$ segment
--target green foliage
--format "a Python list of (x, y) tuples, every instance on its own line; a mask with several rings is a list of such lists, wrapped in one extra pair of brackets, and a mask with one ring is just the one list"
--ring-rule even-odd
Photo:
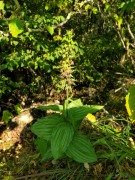
[(133, 10), (135, 5), (135, 1), (133, 0), (131, 1), (123, 2), (120, 4), (120, 8), (124, 11), (125, 10), (129, 11)]
[[(9, 31), (11, 32), (12, 36), (17, 38), (19, 34), (21, 34), (23, 31), (23, 25), (21, 20), (17, 18), (13, 18), (15, 19), (10, 20), (9, 25)], [(17, 45), (17, 41), (16, 44), (14, 45)]]
[(74, 128), (78, 128), (80, 126), (82, 119), (90, 113), (94, 113), (98, 110), (102, 109), (103, 107), (104, 106), (90, 105), (82, 105), (84, 106), (75, 107), (68, 109), (68, 116), (69, 120), (72, 124)]
[(37, 136), (46, 140), (50, 140), (52, 135), (52, 133), (57, 124), (62, 123), (60, 122), (64, 121), (62, 117), (60, 115), (56, 114), (52, 114), (52, 115), (47, 116), (43, 118), (42, 118), (35, 123), (32, 127), (31, 129), (33, 133), (37, 135)]
[(19, 114), (20, 114), (22, 110), (22, 108), (21, 104), (16, 104), (14, 107), (14, 108), (18, 115)]
[(83, 106), (83, 102), (82, 104), (81, 99), (76, 99), (78, 100), (71, 101), (69, 105), (68, 103), (68, 109), (72, 109), (71, 108)]
[(49, 26), (45, 26), (48, 32), (52, 35), (54, 34), (54, 30), (53, 27)]
[(131, 86), (129, 90), (127, 95), (126, 96), (126, 108), (130, 119), (132, 123), (135, 121), (135, 85)]
[[(66, 100), (63, 107), (63, 111), (60, 114), (56, 113), (52, 114), (40, 119), (35, 123), (31, 126), (31, 131), (38, 136), (38, 140), (37, 142), (38, 148), (44, 160), (50, 158), (51, 154), (54, 159), (58, 159), (66, 155), (75, 161), (84, 163), (87, 162), (93, 162), (97, 160), (95, 152), (92, 145), (87, 138), (87, 137), (78, 133), (78, 129), (85, 116), (89, 113), (92, 113), (97, 111), (104, 107), (102, 106), (95, 106), (83, 105), (80, 99), (74, 101), (72, 101), (68, 105), (68, 100)], [(42, 110), (48, 110), (49, 108), (52, 110), (59, 110), (59, 104), (57, 109), (55, 104), (54, 106), (50, 105), (52, 106), (46, 106), (39, 108)], [(42, 150), (47, 148), (46, 142), (50, 144), (49, 149), (44, 152)], [(42, 142), (44, 142), (45, 140), (45, 145), (44, 143), (45, 148), (42, 147)], [(79, 124), (75, 123), (79, 120)], [(46, 156), (46, 152), (49, 152), (49, 156), (48, 153)], [(50, 150), (51, 147), (51, 152)]]
[(7, 110), (5, 110), (3, 111), (2, 120), (7, 124), (9, 121), (13, 116), (11, 112)]
[(0, 10), (4, 10), (4, 2), (2, 1), (0, 1)]
[[(135, 157), (135, 146), (133, 138), (134, 138), (134, 134), (132, 133), (131, 132), (131, 124), (128, 120), (123, 118), (121, 119), (119, 119), (113, 116), (111, 118), (109, 114), (109, 117), (106, 117), (102, 119), (104, 121), (100, 121), (100, 123), (95, 124), (95, 128), (99, 134), (97, 135), (96, 133), (96, 137), (93, 139), (96, 139), (94, 144), (96, 148), (97, 151), (96, 152), (98, 159), (103, 160), (103, 161), (107, 159), (109, 162), (113, 162), (113, 169), (110, 174), (110, 170), (108, 171), (106, 179), (112, 179), (116, 173), (116, 170), (119, 175), (121, 178), (121, 176), (125, 178), (127, 175), (127, 177), (131, 177), (133, 176), (129, 173), (125, 174), (123, 169), (121, 169), (121, 167), (126, 165), (124, 164), (129, 160), (130, 163)], [(114, 126), (112, 126), (113, 123), (119, 125), (119, 127), (122, 127), (122, 124), (124, 124), (124, 129), (119, 129), (118, 127)], [(95, 135), (95, 133), (92, 134)]]
[(35, 142), (36, 146), (42, 157), (42, 161), (47, 160), (51, 158), (52, 158), (51, 147), (49, 142), (43, 139), (39, 138), (37, 138)]
[[(45, 93), (49, 96), (51, 90), (56, 89), (59, 99), (62, 92), (68, 90), (66, 95), (72, 94), (75, 84), (82, 86), (95, 85), (94, 83), (104, 83), (105, 93), (110, 87), (114, 88), (108, 80), (112, 81), (116, 73), (125, 76), (134, 75), (135, 64), (134, 57), (135, 52), (134, 48), (135, 40), (135, 0), (124, 1), (120, 0), (109, 1), (105, 0), (97, 1), (76, 1), (70, 0), (66, 1), (62, 0), (46, 1), (47, 0), (21, 1), (4, 1), (0, 0), (0, 51), (1, 55), (0, 64), (0, 97), (2, 100), (6, 97), (16, 96), (14, 92), (17, 94), (16, 101), (21, 101), (21, 95), (31, 96), (40, 93)], [(93, 162), (97, 160), (92, 146), (87, 137), (78, 133), (78, 130), (84, 117), (89, 113), (94, 113), (103, 107), (96, 106), (83, 105), (79, 99), (68, 104), (66, 100), (64, 106), (60, 105), (55, 105), (40, 107), (43, 111), (51, 109), (54, 113), (37, 121), (32, 127), (32, 132), (37, 135), (36, 145), (42, 157), (42, 160), (53, 158), (57, 159), (63, 156), (67, 156), (79, 162)], [(121, 133), (109, 125), (103, 124), (102, 128), (103, 138), (98, 139), (102, 147), (97, 153), (98, 158), (106, 158), (110, 160), (121, 162), (125, 157), (130, 159), (135, 158), (134, 148), (128, 146), (129, 131), (124, 129)], [(134, 106), (134, 88), (131, 88), (126, 98), (126, 107), (132, 124), (135, 119)], [(2, 120), (7, 124), (12, 115), (8, 110), (4, 110)], [(21, 107), (17, 104), (14, 108), (17, 113), (21, 112)], [(108, 179), (114, 176), (110, 172)], [(98, 124), (97, 129), (101, 127)], [(102, 146), (107, 147), (105, 150)], [(59, 137), (61, 135), (61, 142)], [(22, 94), (19, 94), (20, 90)]]
[[(43, 1), (39, 0), (39, 1), (16, 2), (15, 4), (11, 1), (0, 1), (1, 12), (0, 17), (1, 28), (0, 33), (0, 49), (2, 53), (2, 58), (0, 64), (0, 68), (5, 78), (0, 79), (1, 88), (0, 93), (1, 96), (14, 90), (20, 88), (20, 82), (16, 83), (16, 79), (9, 76), (8, 71), (10, 71), (13, 77), (15, 75), (18, 69), (27, 69), (28, 73), (32, 72), (30, 81), (25, 84), (26, 91), (35, 92), (40, 92), (42, 87), (44, 87), (48, 83), (56, 88), (58, 93), (63, 92), (68, 87), (70, 94), (76, 82), (89, 84), (91, 82), (98, 82), (110, 75), (110, 72), (117, 71), (133, 74), (134, 62), (129, 60), (133, 59), (132, 54), (134, 54), (133, 46), (134, 42), (134, 35), (135, 31), (134, 26), (134, 1), (130, 1), (124, 2), (120, 0), (116, 2), (114, 1), (109, 2), (105, 1), (95, 2), (75, 1)], [(124, 52), (126, 59), (122, 65), (120, 60)]]
[(49, 105), (47, 106), (41, 106), (38, 108), (36, 108), (44, 111), (49, 110), (50, 110), (50, 109), (54, 111), (62, 111), (63, 110), (63, 106), (61, 105)]
[(98, 159), (97, 158), (92, 145), (87, 137), (81, 134), (77, 133), (76, 133), (73, 138), (71, 143), (70, 144), (67, 149), (66, 154), (68, 156), (72, 159), (78, 162), (94, 162)]
[(52, 154), (54, 158), (54, 159), (58, 159), (63, 156), (63, 154), (67, 149), (73, 138), (74, 132), (73, 126), (68, 122), (62, 122), (58, 124), (55, 128), (52, 134), (51, 147)]

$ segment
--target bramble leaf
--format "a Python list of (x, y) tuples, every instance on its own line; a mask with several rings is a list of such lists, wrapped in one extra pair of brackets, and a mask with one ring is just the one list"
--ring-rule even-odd
[(53, 27), (49, 26), (46, 25), (45, 27), (50, 34), (53, 35), (54, 34), (54, 30)]
[(9, 29), (13, 37), (19, 37), (17, 36), (23, 32), (23, 24), (21, 20), (17, 18), (13, 18), (15, 19), (10, 20), (9, 25)]
[(5, 5), (3, 1), (0, 1), (0, 10), (4, 10), (4, 7)]

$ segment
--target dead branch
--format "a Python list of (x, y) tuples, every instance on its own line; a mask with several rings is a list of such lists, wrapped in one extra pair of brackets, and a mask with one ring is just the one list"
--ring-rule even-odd
[(125, 50), (126, 48), (127, 50), (124, 40), (124, 38), (121, 33), (119, 29), (117, 32), (120, 38), (122, 44)]
[[(31, 178), (32, 177), (33, 178), (34, 177), (38, 177), (47, 175), (51, 175), (54, 174), (54, 172), (50, 171), (51, 172), (43, 172), (29, 175), (27, 175), (15, 178), (15, 180), (19, 180)], [(64, 173), (67, 171), (63, 169), (60, 170), (60, 168), (58, 172), (55, 173), (58, 173)]]
[(55, 29), (59, 27), (61, 27), (69, 21), (71, 17), (71, 16), (75, 13), (72, 12), (68, 13), (68, 14), (65, 20), (57, 25), (52, 27), (54, 28), (52, 29)]
[(128, 22), (126, 22), (128, 30), (129, 33), (135, 45), (135, 37), (131, 30), (130, 26)]

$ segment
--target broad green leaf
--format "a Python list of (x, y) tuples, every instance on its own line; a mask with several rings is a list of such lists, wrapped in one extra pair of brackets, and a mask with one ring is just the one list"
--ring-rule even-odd
[(118, 27), (120, 28), (121, 25), (123, 21), (122, 17), (119, 17), (118, 20)]
[(88, 5), (85, 5), (84, 9), (85, 7), (85, 11), (87, 11), (91, 8), (90, 4), (86, 4)]
[(93, 14), (97, 14), (98, 13), (98, 9), (95, 7), (94, 6), (92, 10)]
[(129, 117), (132, 123), (133, 122), (135, 121), (135, 85), (133, 85), (129, 90), (127, 95), (126, 96), (126, 104), (125, 104)]
[(11, 112), (7, 110), (4, 110), (3, 113), (2, 117), (2, 121), (4, 121), (7, 125), (8, 122), (13, 116)]
[(92, 113), (94, 113), (99, 110), (103, 108), (103, 106), (93, 105), (82, 105), (84, 106), (70, 108), (68, 111), (68, 121), (70, 121), (73, 125), (74, 128), (78, 128), (78, 127), (83, 119), (84, 119), (85, 116), (87, 116), (87, 114)]
[(31, 130), (31, 131), (39, 137), (44, 139), (46, 140), (50, 140), (51, 138), (52, 133), (54, 128), (56, 128), (56, 127), (59, 123), (63, 121), (62, 116), (61, 116), (57, 114), (51, 114), (53, 115), (49, 115), (40, 119), (35, 123), (32, 125)]
[(23, 24), (21, 20), (17, 18), (13, 18), (15, 19), (10, 20), (9, 25), (9, 29), (13, 37), (19, 37), (17, 36), (23, 32)]
[(50, 142), (47, 141), (43, 139), (39, 138), (37, 138), (37, 140), (35, 142), (36, 145), (38, 150), (40, 153), (42, 157), (42, 160), (41, 161), (47, 160), (51, 158), (52, 158), (52, 156)]
[(45, 10), (50, 10), (51, 8), (51, 4), (47, 3), (45, 7)]
[(53, 27), (49, 26), (46, 25), (45, 27), (50, 34), (53, 35), (54, 34), (54, 30)]
[(121, 8), (124, 12), (125, 10), (128, 11), (134, 10), (135, 2), (135, 0), (132, 1), (122, 2), (120, 6), (118, 7)]
[(114, 17), (117, 22), (119, 18), (120, 17), (116, 14), (114, 14)]
[(97, 161), (97, 157), (95, 153), (94, 149), (92, 145), (87, 137), (81, 134), (77, 133), (74, 136), (72, 141), (68, 147), (66, 153), (67, 156), (76, 161), (82, 163), (87, 163), (85, 162), (89, 163)]
[(4, 10), (4, 5), (5, 5), (3, 1), (0, 1), (0, 10)]
[(72, 140), (74, 133), (74, 132), (73, 128), (71, 124), (67, 122), (61, 122), (63, 123), (59, 123), (55, 129), (53, 130), (51, 142), (51, 147), (52, 153), (54, 158), (57, 159), (61, 157), (62, 157), (62, 156), (65, 152), (69, 145)]
[(105, 4), (105, 13), (110, 7), (110, 5), (109, 4)]
[(13, 41), (13, 43), (15, 46), (18, 45), (19, 42), (17, 41)]
[(14, 107), (14, 108), (18, 115), (19, 114), (20, 114), (22, 110), (22, 108), (21, 104), (16, 104)]
[(46, 105), (48, 106), (43, 106), (36, 108), (42, 110), (44, 110), (42, 111), (47, 110), (60, 111), (64, 110), (63, 109), (63, 106), (61, 105)]
[(119, 7), (119, 8), (123, 8), (124, 7), (126, 3), (124, 2), (122, 2)]
[(121, 25), (123, 21), (122, 17), (121, 17), (116, 14), (114, 14), (114, 17), (117, 22), (118, 27), (120, 28)]
[(78, 100), (75, 100), (70, 103), (69, 102), (68, 109), (71, 108), (76, 107), (83, 106), (82, 101), (81, 103), (81, 99), (76, 99)]

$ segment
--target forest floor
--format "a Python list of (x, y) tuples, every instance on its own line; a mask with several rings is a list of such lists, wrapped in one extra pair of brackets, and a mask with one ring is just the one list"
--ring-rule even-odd
[(74, 99), (79, 98), (83, 101), (84, 104), (97, 104), (104, 105), (104, 109), (94, 114), (97, 120), (93, 123), (89, 123), (88, 121), (84, 121), (81, 127), (81, 131), (89, 137), (92, 141), (98, 157), (98, 161), (86, 167), (82, 164), (77, 163), (69, 159), (62, 159), (55, 162), (51, 160), (47, 161), (41, 163), (39, 154), (35, 148), (34, 141), (35, 137), (30, 130), (31, 124), (41, 117), (46, 115), (45, 113), (38, 110), (36, 108), (42, 105), (51, 104), (55, 104), (59, 100), (58, 97), (50, 97), (43, 100), (39, 97), (39, 101), (37, 100), (29, 105), (30, 106), (24, 108), (19, 115), (16, 115), (6, 126), (1, 120), (0, 129), (0, 133), (1, 137), (0, 142), (0, 148), (1, 152), (0, 157), (0, 179), (9, 180), (29, 179), (36, 180), (85, 180), (109, 180), (113, 179), (120, 180), (135, 180), (135, 129), (128, 119), (128, 116), (125, 107), (125, 97), (127, 93), (127, 90), (132, 83), (132, 78), (127, 79), (121, 79), (114, 82), (113, 88), (108, 89), (100, 84), (89, 87), (79, 87), (74, 90)]

